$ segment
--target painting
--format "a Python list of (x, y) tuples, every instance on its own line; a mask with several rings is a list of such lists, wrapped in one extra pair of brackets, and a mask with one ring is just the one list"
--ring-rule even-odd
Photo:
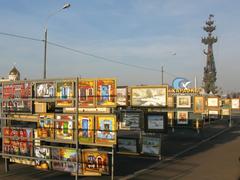
[(143, 114), (143, 112), (142, 111), (132, 110), (123, 110), (121, 111), (120, 112), (120, 116), (119, 129), (126, 130), (140, 130), (142, 126)]
[(182, 95), (178, 95), (177, 98), (177, 103), (176, 107), (179, 108), (191, 108), (191, 96)]
[(39, 120), (38, 124), (37, 133), (39, 138), (54, 138), (54, 124), (53, 120), (54, 118), (54, 114), (39, 114)]
[(10, 162), (21, 164), (30, 165), (35, 166), (35, 160), (26, 159), (22, 158), (18, 158), (12, 157), (10, 158)]
[(43, 82), (39, 83), (36, 83), (35, 87), (36, 89), (36, 98), (55, 98), (55, 83), (53, 82)]
[(215, 108), (219, 107), (219, 98), (217, 97), (208, 97), (207, 99), (207, 103), (208, 107), (215, 107)]
[(174, 122), (174, 112), (170, 111), (168, 113), (167, 111), (168, 119), (168, 124), (169, 126), (173, 126)]
[(174, 108), (174, 96), (168, 96), (167, 101), (167, 107), (170, 108)]
[(9, 127), (3, 127), (3, 149), (4, 153), (9, 154), (19, 155), (24, 156), (32, 156), (32, 155), (33, 149), (32, 151), (33, 145), (33, 129), (29, 128), (25, 128)]
[(138, 146), (139, 142), (137, 141), (140, 139), (134, 138), (118, 137), (118, 142), (117, 144), (118, 148), (118, 152), (129, 153), (138, 153)]
[[(76, 169), (77, 154), (76, 149), (66, 148), (52, 148), (51, 151), (52, 155), (52, 159), (57, 160), (61, 160), (61, 162), (59, 161), (54, 161), (52, 162), (52, 166), (54, 170), (63, 171), (67, 172), (76, 173), (77, 167)], [(78, 168), (78, 173), (81, 173), (82, 171), (82, 169), (80, 163), (79, 164)], [(79, 162), (81, 162), (81, 158), (79, 154)]]
[(96, 118), (95, 122), (95, 126), (96, 134), (95, 141), (96, 143), (109, 145), (116, 144), (116, 129), (117, 131), (116, 116), (114, 115), (96, 115), (95, 118)]
[(55, 138), (59, 140), (73, 140), (74, 134), (73, 130), (74, 128), (74, 124), (75, 116), (73, 115), (59, 114), (55, 116), (57, 121), (55, 123)]
[(188, 111), (177, 111), (177, 124), (182, 125), (187, 125), (188, 123)]
[(96, 149), (83, 149), (82, 151), (83, 169), (83, 174), (86, 175), (94, 175), (105, 174), (109, 174), (109, 161), (108, 154), (105, 152), (101, 152)]
[(239, 109), (240, 108), (240, 104), (239, 100), (240, 100), (239, 98), (235, 98), (231, 99), (231, 108), (234, 109)]
[(128, 89), (125, 85), (125, 87), (117, 87), (117, 106), (127, 106), (128, 104)]
[(230, 114), (230, 109), (228, 108), (223, 108), (222, 111), (221, 111), (223, 116), (229, 116)]
[(57, 98), (60, 100), (56, 100), (56, 107), (71, 107), (73, 106), (73, 102), (72, 98), (74, 97), (74, 82), (72, 81), (60, 81), (62, 82), (57, 82), (57, 87), (56, 98)]
[(94, 117), (93, 115), (89, 115), (85, 114), (87, 115), (79, 115), (78, 118), (78, 125), (79, 133), (78, 131), (79, 137), (79, 141), (80, 145), (82, 143), (94, 143)]
[(143, 136), (142, 142), (143, 140), (142, 149), (142, 153), (145, 154), (153, 155), (158, 156), (160, 152), (160, 138), (154, 137)]
[(78, 84), (78, 89), (79, 103), (79, 107), (94, 107), (95, 105), (96, 98), (95, 91), (95, 80), (93, 79), (80, 79), (79, 83)]
[(97, 93), (97, 106), (102, 107), (115, 107), (116, 105), (116, 80), (114, 79), (97, 79), (96, 83)]
[(204, 97), (202, 96), (194, 96), (194, 113), (203, 113), (204, 111), (204, 104), (205, 100), (204, 102)]
[(219, 115), (219, 110), (208, 110), (208, 114), (211, 115)]
[(230, 107), (231, 103), (231, 99), (227, 98), (223, 99), (223, 106), (225, 106)]
[(168, 123), (167, 117), (168, 119), (167, 114), (167, 112), (149, 112), (144, 114), (145, 118), (143, 119), (145, 119), (145, 123), (143, 124), (145, 124), (144, 129), (145, 127), (145, 132), (164, 133), (167, 131), (167, 121)]
[(15, 82), (7, 84), (3, 83), (2, 90), (2, 108), (3, 112), (5, 112), (12, 113), (10, 112), (19, 113), (31, 113), (32, 111), (32, 101), (28, 100), (28, 98), (32, 98), (32, 87), (30, 82), (14, 83)]
[[(35, 164), (36, 168), (41, 169), (49, 169), (50, 163), (51, 162), (46, 159), (50, 159), (50, 148), (44, 147), (35, 147), (34, 149), (35, 157), (40, 158), (35, 160)], [(47, 160), (42, 160), (45, 159)]]
[(131, 90), (131, 104), (132, 106), (149, 107), (166, 107), (167, 105), (168, 86), (140, 86), (138, 87), (132, 87)]

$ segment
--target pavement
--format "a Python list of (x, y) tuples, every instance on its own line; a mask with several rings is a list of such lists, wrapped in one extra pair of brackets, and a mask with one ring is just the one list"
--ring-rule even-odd
[[(236, 149), (235, 155), (240, 152), (240, 145), (233, 140), (237, 140), (238, 133), (228, 134), (223, 143), (212, 141), (208, 142), (209, 137), (215, 136), (216, 134), (220, 137), (227, 132), (232, 132), (232, 129), (240, 127), (236, 122), (233, 128), (229, 129), (228, 126), (227, 120), (219, 120), (205, 126), (198, 135), (197, 130), (189, 129), (176, 129), (173, 133), (170, 128), (168, 134), (164, 136), (163, 144), (162, 145), (163, 161), (159, 161), (156, 157), (143, 156), (123, 155), (117, 154), (115, 160), (115, 174), (114, 179), (177, 179), (183, 177), (184, 180), (186, 177), (190, 179), (194, 176), (190, 172), (201, 172), (206, 175), (210, 172), (200, 169), (208, 164), (204, 160), (215, 157), (215, 158), (211, 161), (214, 168), (220, 171), (218, 167), (220, 162), (215, 162), (218, 164), (213, 164), (214, 160), (226, 154), (232, 154), (233, 149)], [(44, 171), (38, 170), (33, 167), (16, 164), (11, 164), (9, 173), (4, 173), (4, 164), (2, 159), (0, 162), (0, 180), (6, 180), (20, 178), (21, 180), (44, 179), (59, 180), (64, 179), (75, 179), (75, 177), (71, 176), (67, 173), (52, 171)], [(111, 176), (102, 176), (100, 177), (79, 177), (79, 179), (111, 179)], [(224, 145), (230, 143), (222, 150), (214, 150), (214, 148), (218, 147), (222, 144)], [(235, 165), (231, 165), (231, 169), (234, 169)], [(212, 153), (206, 154), (208, 151), (212, 151)], [(216, 157), (214, 156), (214, 152), (217, 152)], [(225, 157), (225, 160), (229, 158), (231, 157)], [(169, 169), (165, 167), (172, 167)], [(237, 144), (239, 148), (236, 148)], [(230, 151), (231, 153), (225, 153)], [(197, 157), (197, 159), (193, 158)]]

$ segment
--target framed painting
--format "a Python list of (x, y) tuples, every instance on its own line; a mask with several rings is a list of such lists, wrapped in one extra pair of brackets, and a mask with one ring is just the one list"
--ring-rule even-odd
[(54, 136), (54, 114), (40, 114), (39, 116), (39, 120), (38, 124), (37, 133), (39, 138), (52, 138), (53, 140)]
[(235, 98), (231, 99), (231, 108), (234, 109), (239, 109), (240, 108), (240, 104), (239, 100), (240, 100), (239, 98)]
[(95, 132), (96, 130), (95, 141), (96, 143), (105, 144), (111, 145), (116, 144), (116, 130), (117, 132), (116, 116), (114, 115), (96, 115), (95, 118)]
[(32, 98), (32, 84), (29, 82), (24, 82), (16, 83), (12, 82), (14, 83), (3, 83), (2, 90), (2, 108), (3, 112), (16, 113), (31, 113), (32, 111), (32, 101), (28, 99), (31, 98)]
[(95, 80), (93, 79), (80, 79), (79, 83), (78, 84), (78, 91), (79, 103), (79, 107), (94, 107), (95, 105), (96, 98), (95, 91)]
[(38, 98), (55, 98), (55, 83), (53, 82), (38, 82), (40, 83), (36, 83), (35, 86), (35, 97)]
[(83, 149), (82, 151), (83, 169), (83, 174), (86, 175), (94, 175), (105, 174), (109, 174), (109, 158), (107, 153), (105, 152), (101, 152), (96, 149)]
[(118, 152), (129, 153), (138, 153), (139, 151), (139, 147), (138, 149), (139, 143), (139, 139), (137, 138), (132, 138), (122, 137), (118, 137), (118, 142), (117, 144)]
[(160, 152), (160, 138), (154, 137), (143, 136), (142, 139), (143, 137), (142, 142), (143, 140), (142, 148), (142, 152), (143, 154), (147, 154), (151, 155), (158, 156)]
[(213, 107), (218, 108), (219, 106), (219, 98), (217, 97), (207, 97), (207, 106), (209, 107)]
[[(39, 158), (39, 159), (37, 159), (35, 160), (35, 164), (36, 168), (41, 169), (49, 169), (50, 165), (50, 161), (47, 160), (43, 160), (44, 159), (50, 159), (50, 148), (44, 147), (35, 147), (34, 149), (34, 153), (36, 158)], [(40, 160), (38, 160), (40, 159), (42, 159)]]
[(124, 130), (140, 130), (142, 127), (143, 116), (143, 112), (142, 111), (134, 110), (121, 110), (120, 112), (120, 116), (119, 129)]
[(56, 100), (56, 107), (71, 107), (73, 106), (73, 102), (72, 98), (74, 97), (74, 82), (72, 81), (60, 81), (56, 83), (56, 98), (57, 98), (60, 100)]
[(33, 148), (33, 129), (29, 128), (8, 127), (3, 127), (3, 152), (7, 154), (12, 154), (24, 156), (32, 156)]
[(167, 117), (168, 119), (167, 112), (147, 112), (149, 113), (145, 113), (145, 122), (144, 124), (145, 132), (158, 133), (166, 133), (167, 129), (167, 124), (168, 122)]
[(174, 122), (174, 112), (173, 111), (169, 111), (168, 113), (167, 111), (168, 119), (168, 125), (172, 126)]
[[(65, 162), (54, 161), (52, 162), (52, 166), (54, 170), (62, 171), (67, 172), (76, 173), (77, 168), (76, 166), (77, 154), (76, 149), (68, 148), (52, 148), (51, 151), (52, 155), (52, 159), (56, 160), (60, 160)], [(82, 174), (82, 167), (80, 163), (79, 164), (79, 166), (78, 173)], [(79, 152), (79, 162), (82, 162), (81, 161), (81, 157)]]
[(230, 114), (230, 109), (228, 108), (223, 108), (222, 111), (221, 111), (223, 116), (229, 116)]
[(163, 85), (161, 86), (143, 86), (131, 87), (131, 104), (132, 106), (145, 107), (166, 107), (167, 105), (168, 87), (168, 86)]
[(223, 106), (229, 106), (230, 108), (231, 103), (231, 99), (227, 98), (223, 99)]
[(182, 125), (187, 125), (188, 123), (188, 111), (177, 111), (177, 124)]
[(170, 108), (174, 108), (174, 96), (168, 96), (167, 101), (167, 107)]
[(33, 129), (31, 128), (21, 128), (17, 129), (19, 130), (19, 155), (26, 156), (32, 156), (33, 152)]
[(85, 114), (87, 115), (79, 115), (78, 118), (78, 127), (79, 131), (78, 134), (79, 138), (79, 142), (80, 144), (83, 143), (94, 143), (94, 117), (93, 115), (89, 115)]
[(114, 79), (97, 79), (96, 82), (97, 96), (97, 106), (102, 107), (115, 107), (116, 105), (116, 80)]
[(177, 97), (177, 103), (176, 107), (179, 108), (191, 108), (191, 96), (179, 95)]
[(208, 110), (208, 114), (211, 115), (219, 115), (219, 110)]
[(73, 140), (74, 138), (74, 130), (73, 130), (75, 126), (74, 127), (75, 116), (73, 115), (61, 114), (57, 114), (56, 116), (55, 127), (55, 138), (59, 140)]
[(121, 87), (117, 87), (117, 106), (127, 106), (128, 104), (128, 90), (127, 86), (119, 86)]
[(205, 100), (204, 102), (204, 97), (202, 96), (194, 96), (194, 113), (203, 113), (204, 111), (204, 104)]

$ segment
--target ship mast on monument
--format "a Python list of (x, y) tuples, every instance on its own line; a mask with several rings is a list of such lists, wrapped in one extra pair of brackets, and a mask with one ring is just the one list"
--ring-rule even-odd
[(208, 36), (202, 38), (202, 43), (206, 45), (207, 45), (208, 48), (207, 51), (203, 51), (204, 53), (207, 57), (207, 62), (205, 67), (204, 67), (203, 86), (204, 89), (206, 93), (208, 93), (212, 92), (213, 94), (217, 93), (217, 87), (215, 84), (217, 78), (216, 77), (216, 73), (217, 75), (215, 64), (213, 52), (213, 44), (217, 42), (217, 37), (213, 37), (212, 34), (212, 33), (216, 28), (215, 24), (214, 26), (214, 21), (211, 19), (215, 16), (211, 14), (210, 13), (208, 21), (206, 21), (206, 26), (203, 27), (204, 31), (208, 32)]

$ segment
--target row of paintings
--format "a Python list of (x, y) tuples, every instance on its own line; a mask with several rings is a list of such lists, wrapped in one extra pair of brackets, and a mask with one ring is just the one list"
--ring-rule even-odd
[(51, 165), (53, 170), (68, 172), (72, 173), (76, 173), (78, 167), (78, 173), (81, 174), (86, 175), (90, 175), (88, 174), (94, 175), (109, 174), (109, 158), (107, 152), (101, 152), (96, 149), (82, 149), (78, 151), (79, 155), (78, 156), (78, 161), (79, 163), (77, 168), (77, 154), (76, 149), (66, 148), (53, 148), (37, 147), (39, 148), (35, 148), (35, 156), (41, 158), (41, 160), (36, 160), (36, 167), (38, 168), (45, 169), (49, 169), (50, 167), (50, 162), (51, 161), (47, 160), (51, 158), (53, 160)]
[[(116, 105), (116, 80), (114, 79), (81, 79), (78, 84), (77, 90), (78, 90), (79, 97), (78, 99), (79, 103), (79, 107), (94, 107), (98, 106), (103, 107), (115, 107)], [(36, 83), (36, 97), (39, 98), (54, 98), (56, 93), (56, 98), (60, 98), (61, 99), (56, 101), (56, 106), (59, 107), (72, 107), (73, 105), (73, 100), (71, 100), (74, 96), (74, 82), (72, 81), (67, 81), (63, 82), (46, 82)]]
[[(75, 89), (74, 85), (75, 85), (74, 81), (70, 80), (66, 80), (64, 81), (57, 81), (35, 82), (34, 85), (35, 89), (35, 93), (32, 94), (32, 83), (28, 82), (12, 83), (3, 83), (2, 91), (3, 91), (2, 95), (3, 99), (4, 99), (2, 103), (4, 112), (32, 112), (32, 102), (28, 100), (34, 96), (41, 99), (44, 98), (57, 98), (56, 103), (56, 107), (74, 107), (74, 95)], [(81, 79), (78, 84), (77, 88), (79, 95), (79, 107), (116, 107), (116, 79)]]
[(121, 111), (120, 112), (120, 116), (119, 129), (122, 130), (140, 130), (144, 128), (144, 131), (147, 132), (153, 132), (162, 133), (167, 131), (167, 112), (149, 112), (144, 114), (143, 111), (139, 110), (123, 110)]
[(140, 147), (139, 139), (138, 138), (134, 138), (118, 137), (118, 144), (117, 149), (118, 147), (118, 152), (127, 153), (139, 153), (151, 155), (159, 155), (160, 153), (160, 138), (156, 137), (144, 136), (142, 136), (142, 146)]
[(44, 169), (46, 170), (51, 168), (51, 169), (59, 171), (74, 173), (76, 173), (78, 167), (78, 172), (79, 174), (88, 175), (94, 175), (109, 174), (109, 157), (107, 153), (107, 152), (98, 151), (98, 149), (82, 149), (78, 151), (78, 161), (79, 163), (77, 168), (77, 154), (76, 149), (68, 148), (59, 148), (39, 147), (35, 147), (34, 150), (34, 157), (40, 158), (36, 160), (25, 159), (13, 158), (11, 158), (11, 162), (14, 162), (23, 164), (32, 165), (39, 169)]
[[(234, 109), (240, 109), (240, 99), (238, 98), (228, 99), (224, 99), (223, 103), (219, 97), (211, 97), (197, 96), (193, 96), (194, 100), (193, 105), (194, 113), (203, 113), (206, 107), (209, 109), (214, 108), (218, 108), (223, 105), (226, 106), (226, 104), (229, 108)], [(176, 108), (190, 108), (192, 107), (191, 96), (185, 95), (180, 95), (176, 97)], [(168, 99), (168, 107), (173, 108), (174, 108), (174, 98), (173, 96), (169, 96)]]
[[(93, 115), (83, 114), (78, 116), (78, 131), (79, 129), (78, 135), (80, 144), (85, 143), (116, 144), (116, 131), (117, 129), (116, 116), (111, 114), (105, 115)], [(53, 114), (44, 114), (40, 116), (38, 127), (38, 137), (43, 138), (49, 138), (60, 140), (74, 140), (75, 128), (75, 115), (59, 114), (55, 115), (55, 121)]]

